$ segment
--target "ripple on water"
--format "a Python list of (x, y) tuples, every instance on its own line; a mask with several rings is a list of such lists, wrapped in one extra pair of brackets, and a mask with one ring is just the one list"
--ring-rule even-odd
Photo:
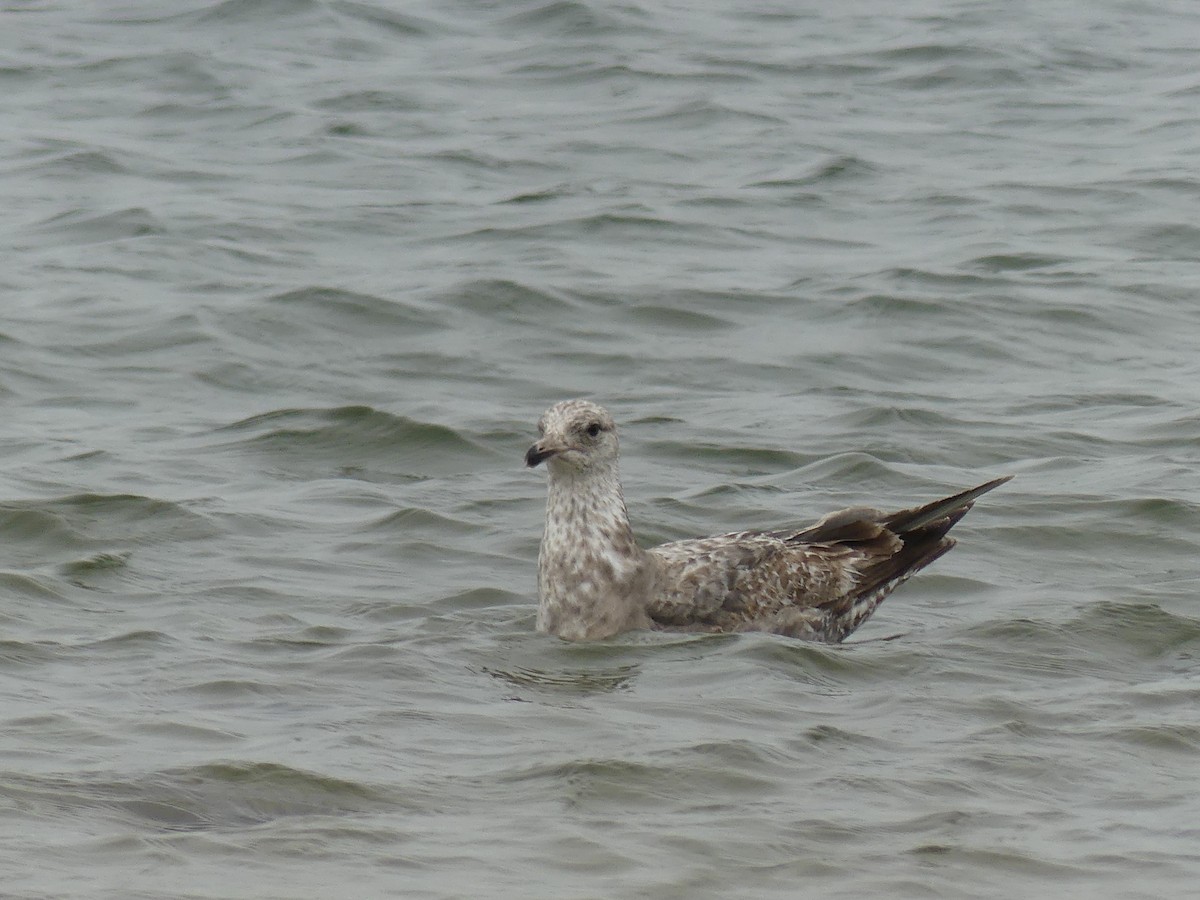
[(219, 435), (246, 435), (221, 446), (269, 458), (272, 467), (306, 479), (322, 473), (350, 475), (361, 469), (368, 475), (385, 471), (420, 479), (474, 469), (491, 453), (457, 429), (376, 410), (366, 405), (333, 408), (281, 409), (244, 419), (215, 431)]
[(130, 207), (121, 210), (96, 216), (91, 210), (77, 210), (59, 214), (39, 225), (38, 232), (55, 237), (55, 239), (78, 245), (115, 241), (165, 234), (167, 230), (157, 217), (143, 207)]
[[(736, 757), (743, 763), (747, 748), (719, 744), (719, 752), (713, 752), (712, 745), (685, 748), (658, 754), (660, 760), (636, 761), (625, 759), (590, 758), (534, 765), (500, 773), (483, 781), (499, 785), (520, 785), (523, 793), (528, 792), (531, 800), (554, 798), (582, 811), (598, 812), (655, 808), (666, 802), (676, 805), (685, 797), (703, 797), (706, 804), (712, 802), (714, 793), (729, 799), (768, 796), (775, 788), (774, 773), (740, 769), (729, 760)], [(750, 751), (757, 764), (761, 761)]]
[(544, 316), (572, 312), (576, 305), (564, 294), (545, 290), (508, 280), (487, 279), (459, 283), (436, 294), (431, 300), (439, 305), (465, 312), (486, 313), (488, 318), (519, 323), (529, 323), (541, 321)]
[(391, 808), (396, 801), (374, 786), (275, 763), (245, 762), (222, 762), (158, 771), (121, 780), (94, 773), (69, 779), (53, 776), (15, 778), (0, 788), (0, 795), (7, 795), (11, 802), (37, 803), (39, 807), (56, 809), (63, 815), (116, 819), (154, 831), (179, 831), (242, 828), (297, 816), (362, 814)]
[(318, 11), (321, 7), (313, 0), (272, 0), (266, 3), (259, 0), (222, 0), (222, 2), (211, 4), (195, 15), (197, 23), (208, 24), (235, 25), (250, 22), (261, 22), (279, 27), (290, 18), (303, 16)]
[(362, 337), (379, 337), (382, 329), (409, 335), (415, 330), (423, 332), (445, 327), (444, 319), (435, 311), (383, 297), (333, 288), (313, 286), (268, 296), (258, 310), (278, 308), (273, 322), (280, 327), (287, 323), (290, 330), (311, 329), (321, 334), (327, 339), (330, 333)]
[(123, 568), (129, 557), (128, 547), (144, 547), (166, 542), (203, 540), (221, 533), (207, 516), (172, 501), (130, 494), (78, 494), (57, 498), (0, 503), (0, 535), (10, 559), (23, 564), (43, 564), (58, 559), (63, 574), (75, 580), (86, 580), (117, 572)]
[[(479, 896), (743, 897), (1192, 896), (1197, 882), (1195, 760), (1200, 748), (1197, 443), (1197, 81), (1192, 63), (1200, 9), (1186, 3), (1006, 4), (688, 4), (619, 1), (170, 0), (155, 4), (7, 3), (20, 46), (0, 67), (9, 132), (0, 143), (0, 185), (9, 233), (0, 342), (0, 621), (2, 820), (8, 824), (0, 892), (24, 896)], [(537, 411), (577, 393), (620, 405), (640, 535), (668, 538), (807, 520), (862, 501), (895, 508), (1015, 470), (1022, 476), (961, 523), (962, 547), (901, 590), (847, 646), (804, 646), (768, 635), (635, 634), (580, 647), (535, 633), (533, 592), (544, 483), (519, 467)]]

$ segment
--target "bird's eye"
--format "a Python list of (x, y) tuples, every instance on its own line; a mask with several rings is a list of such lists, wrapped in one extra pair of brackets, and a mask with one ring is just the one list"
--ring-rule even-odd
[(602, 429), (601, 424), (594, 422), (587, 427), (586, 432), (590, 437), (594, 438), (598, 436)]

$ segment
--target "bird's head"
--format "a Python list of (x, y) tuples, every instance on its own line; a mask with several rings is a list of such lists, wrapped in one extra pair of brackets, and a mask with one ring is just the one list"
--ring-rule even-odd
[(619, 451), (615, 424), (610, 414), (602, 407), (587, 400), (578, 399), (563, 401), (549, 408), (538, 420), (539, 439), (530, 447), (525, 456), (525, 463), (532, 468), (544, 461), (553, 473), (580, 473), (604, 466), (615, 464)]

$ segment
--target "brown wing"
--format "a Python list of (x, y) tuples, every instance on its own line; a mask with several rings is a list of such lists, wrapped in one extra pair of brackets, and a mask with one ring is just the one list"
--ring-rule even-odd
[(801, 531), (745, 532), (698, 540), (673, 542), (650, 550), (662, 562), (662, 579), (647, 612), (663, 627), (719, 631), (762, 630), (825, 641), (840, 641), (858, 627), (895, 587), (955, 546), (946, 533), (970, 508), (977, 497), (1010, 479), (1002, 478), (931, 503), (889, 514), (863, 507), (831, 513)]
[(662, 545), (649, 550), (662, 561), (662, 579), (647, 612), (663, 627), (713, 631), (768, 630), (815, 638), (814, 631), (825, 631), (829, 616), (823, 607), (833, 604), (853, 588), (853, 564), (860, 553), (845, 545), (796, 545), (771, 534), (748, 532)]

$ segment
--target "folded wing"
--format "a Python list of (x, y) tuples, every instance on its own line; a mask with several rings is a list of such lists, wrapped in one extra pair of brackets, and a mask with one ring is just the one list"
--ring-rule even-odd
[(646, 611), (663, 628), (709, 631), (760, 630), (817, 640), (840, 641), (861, 624), (896, 586), (955, 546), (947, 532), (971, 507), (975, 499), (1010, 479), (1005, 477), (924, 505), (890, 513), (868, 508), (852, 508), (829, 514), (811, 526), (797, 531), (743, 532), (663, 544), (648, 551), (661, 562), (661, 583)]

